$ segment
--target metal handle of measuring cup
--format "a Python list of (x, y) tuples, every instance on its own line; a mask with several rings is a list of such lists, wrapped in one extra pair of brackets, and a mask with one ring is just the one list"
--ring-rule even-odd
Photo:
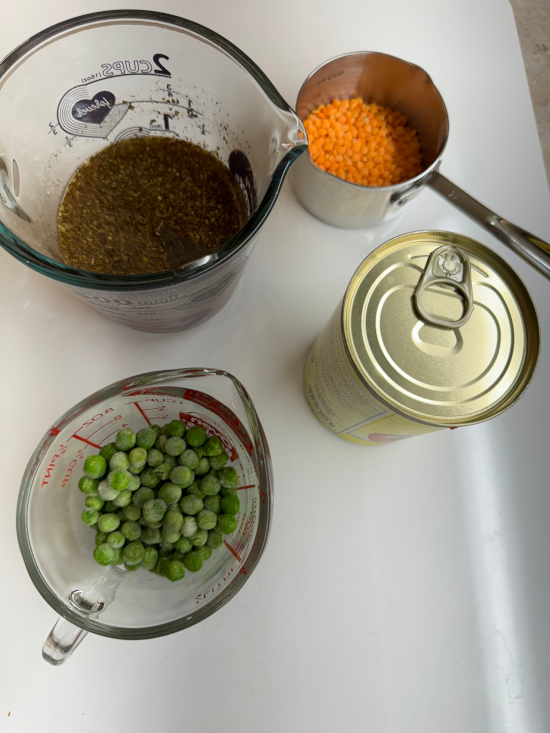
[(547, 278), (550, 279), (550, 244), (499, 216), (472, 197), (438, 172), (434, 172), (426, 184), (471, 218), (510, 248)]

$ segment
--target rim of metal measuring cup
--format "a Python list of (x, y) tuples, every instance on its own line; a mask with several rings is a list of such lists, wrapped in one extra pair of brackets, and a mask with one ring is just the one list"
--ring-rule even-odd
[[(165, 271), (148, 275), (133, 275), (117, 276), (77, 270), (37, 252), (27, 245), (0, 222), (0, 244), (16, 259), (42, 274), (69, 285), (121, 291), (147, 289), (173, 283), (189, 280), (208, 271), (231, 257), (245, 246), (263, 224), (275, 203), (287, 170), (296, 158), (307, 149), (307, 138), (302, 145), (298, 144), (285, 155), (274, 172), (271, 181), (263, 198), (244, 226), (230, 239), (216, 251), (216, 258), (190, 271), (177, 272)], [(245, 54), (227, 39), (205, 26), (174, 15), (160, 12), (128, 9), (103, 11), (81, 15), (56, 24), (34, 35), (17, 47), (0, 62), (0, 79), (27, 54), (40, 44), (62, 32), (87, 24), (111, 19), (128, 20), (154, 20), (170, 24), (201, 36), (215, 45), (233, 59), (257, 82), (268, 98), (275, 106), (286, 112), (294, 112), (260, 68)]]
[(311, 155), (307, 151), (307, 160), (319, 172), (337, 180), (340, 184), (357, 189), (389, 192), (394, 191), (403, 191), (404, 185), (407, 184), (407, 191), (412, 190), (425, 183), (426, 179), (438, 170), (449, 138), (450, 131), (449, 114), (443, 98), (432, 78), (421, 66), (388, 53), (362, 50), (340, 54), (324, 61), (315, 68), (307, 77), (301, 86), (296, 99), (296, 113), (303, 123), (304, 121), (298, 112), (300, 98), (304, 89), (313, 76), (318, 73), (321, 69), (329, 64), (344, 58), (367, 55), (392, 58), (413, 68), (424, 74), (431, 83), (439, 96), (445, 113), (447, 130), (444, 142), (440, 151), (433, 163), (416, 176), (400, 183), (377, 187), (367, 187), (363, 185), (341, 179), (328, 171), (323, 170), (313, 162)]
[[(85, 631), (112, 638), (134, 640), (154, 638), (179, 631), (199, 623), (220, 609), (236, 595), (253, 572), (261, 558), (269, 540), (273, 507), (273, 480), (269, 448), (265, 434), (251, 398), (241, 382), (228, 371), (212, 368), (195, 367), (191, 368), (142, 373), (114, 383), (88, 396), (63, 414), (49, 429), (39, 442), (26, 467), (18, 497), (16, 513), (16, 525), (18, 544), (28, 573), (35, 587), (47, 603), (62, 617)], [(231, 380), (241, 399), (249, 421), (257, 459), (259, 488), (265, 498), (259, 505), (258, 511), (263, 520), (258, 522), (257, 536), (243, 564), (247, 571), (236, 573), (224, 592), (212, 601), (194, 612), (176, 620), (148, 627), (128, 628), (112, 626), (78, 614), (54, 592), (44, 578), (32, 550), (27, 519), (29, 502), (34, 478), (48, 449), (58, 438), (59, 431), (92, 405), (112, 397), (133, 393), (138, 388), (147, 388), (160, 382), (174, 381), (207, 376), (220, 376)]]

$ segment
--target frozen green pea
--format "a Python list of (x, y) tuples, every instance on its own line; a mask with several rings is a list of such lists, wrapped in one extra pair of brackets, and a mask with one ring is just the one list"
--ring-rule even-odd
[(144, 557), (142, 561), (142, 565), (145, 569), (150, 570), (154, 568), (158, 561), (158, 551), (155, 547), (149, 546), (145, 548)]
[(153, 448), (148, 451), (147, 456), (147, 463), (150, 467), (154, 468), (161, 465), (164, 461), (164, 456), (161, 450), (156, 449), (158, 448)]
[(164, 461), (164, 462), (152, 470), (154, 471), (155, 475), (159, 478), (159, 482), (162, 481), (166, 481), (170, 476), (172, 468), (168, 462)]
[(216, 514), (220, 513), (221, 509), (221, 498), (219, 494), (216, 495), (206, 496), (204, 500), (204, 509), (208, 510)]
[(182, 498), (179, 504), (180, 508), (184, 514), (191, 516), (197, 515), (204, 507), (203, 500), (197, 496), (193, 495), (187, 495)]
[(137, 540), (141, 536), (142, 532), (142, 528), (138, 521), (132, 521), (128, 520), (122, 524), (120, 528), (121, 532), (127, 540), (132, 541)]
[(155, 498), (155, 492), (150, 488), (145, 487), (141, 486), (133, 495), (133, 504), (138, 507), (142, 508), (146, 502), (150, 500)]
[(195, 517), (191, 516), (185, 516), (184, 519), (181, 530), (182, 537), (190, 538), (198, 529), (198, 525)]
[(157, 438), (157, 432), (151, 427), (145, 427), (138, 431), (136, 435), (136, 443), (137, 447), (147, 450), (151, 449), (154, 445)]
[(91, 455), (86, 458), (83, 469), (86, 476), (92, 479), (100, 479), (105, 473), (107, 469), (107, 464), (105, 459), (99, 455)]
[(141, 537), (141, 540), (144, 545), (150, 545), (159, 544), (162, 540), (162, 535), (160, 530), (148, 527), (143, 530)]
[(170, 472), (178, 465), (178, 461), (176, 457), (172, 456), (169, 455), (165, 453), (164, 456), (164, 463), (168, 467)]
[(125, 563), (129, 565), (134, 565), (139, 563), (143, 560), (145, 553), (145, 549), (142, 543), (138, 541), (132, 541), (124, 547), (123, 551), (123, 555)]
[(227, 488), (222, 486), (220, 494), (223, 496), (237, 495), (237, 488)]
[(125, 452), (119, 451), (110, 458), (109, 464), (110, 470), (121, 469), (128, 470), (130, 463), (128, 455)]
[(158, 494), (158, 498), (159, 498), (166, 502), (166, 504), (172, 504), (179, 501), (181, 497), (182, 493), (182, 488), (174, 483), (167, 482), (159, 489)]
[(114, 505), (118, 507), (125, 507), (129, 505), (132, 501), (133, 495), (129, 488), (119, 492), (117, 497), (113, 501)]
[(99, 565), (105, 566), (110, 565), (112, 561), (115, 557), (115, 550), (108, 543), (103, 543), (96, 547), (93, 553), (94, 558)]
[(157, 437), (157, 439), (155, 443), (155, 448), (162, 452), (164, 452), (164, 448), (167, 440), (168, 439), (166, 435), (162, 434)]
[(149, 522), (148, 525), (150, 527), (153, 529), (161, 529), (163, 524), (163, 521), (161, 520), (154, 522)]
[(157, 424), (152, 424), (148, 427), (152, 430), (154, 430), (157, 438), (161, 433), (161, 426)]
[(93, 509), (99, 512), (102, 510), (105, 503), (103, 499), (98, 496), (92, 495), (94, 496), (87, 496), (85, 503), (86, 507)]
[(113, 565), (119, 565), (123, 563), (123, 552), (121, 548), (113, 548), (115, 554), (110, 564)]
[(204, 456), (210, 457), (217, 456), (221, 454), (223, 450), (223, 446), (220, 439), (216, 436), (211, 436), (207, 438), (207, 439), (202, 447), (203, 447)]
[(185, 554), (180, 552), (176, 550), (170, 555), (170, 560), (176, 560), (180, 562), (184, 561)]
[(131, 480), (130, 483), (127, 488), (132, 492), (134, 492), (140, 487), (141, 483), (139, 476), (133, 475)]
[(186, 426), (182, 421), (176, 420), (172, 420), (167, 427), (166, 434), (169, 438), (174, 436), (181, 437), (185, 435), (186, 430)]
[(133, 475), (139, 476), (138, 475), (140, 474), (145, 470), (146, 466), (136, 467), (130, 465), (127, 470)]
[(142, 563), (128, 564), (126, 561), (124, 564), (125, 569), (130, 572), (134, 572), (138, 570), (142, 567)]
[(182, 466), (178, 465), (171, 471), (170, 476), (170, 481), (184, 488), (188, 487), (192, 484), (195, 479), (194, 472), (186, 466)]
[(123, 428), (118, 432), (116, 436), (115, 441), (116, 446), (119, 451), (124, 451), (128, 452), (135, 446), (136, 442), (136, 435), (134, 431), (129, 428)]
[[(200, 529), (208, 530), (212, 529), (216, 526), (217, 520), (217, 514), (213, 512), (206, 509), (202, 509), (197, 516), (197, 524)], [(206, 537), (205, 540), (206, 543)]]
[(82, 513), (82, 521), (89, 526), (95, 525), (97, 523), (100, 516), (97, 510), (90, 508), (86, 508)]
[(121, 523), (127, 520), (128, 518), (126, 514), (125, 507), (118, 509), (116, 512), (121, 521)]
[(115, 530), (108, 535), (106, 542), (110, 545), (115, 549), (119, 549), (123, 547), (125, 543), (126, 539), (120, 530)]
[(175, 543), (175, 549), (180, 553), (184, 554), (192, 550), (192, 544), (188, 537), (181, 536)]
[(199, 478), (193, 482), (190, 487), (187, 488), (187, 495), (195, 495), (202, 499), (204, 499), (206, 495), (199, 486), (201, 482)]
[(147, 451), (143, 448), (137, 447), (132, 449), (128, 455), (130, 465), (137, 467), (141, 467), (145, 465), (147, 460)]
[(111, 533), (119, 527), (120, 523), (120, 518), (116, 514), (112, 513), (108, 513), (100, 516), (98, 520), (98, 527), (100, 531)]
[(207, 475), (202, 479), (201, 484), (201, 489), (207, 496), (211, 496), (219, 493), (221, 486), (220, 482), (215, 476), (211, 475)]
[(209, 457), (209, 461), (210, 465), (214, 470), (218, 470), (222, 468), (228, 463), (229, 457), (225, 451), (223, 451), (218, 455)]
[(182, 437), (174, 436), (166, 440), (164, 452), (171, 456), (175, 457), (179, 456), (184, 452), (186, 448), (186, 444)]
[(163, 539), (159, 545), (159, 555), (164, 557), (172, 553), (174, 549), (174, 544), (170, 542), (163, 538)]
[(143, 517), (150, 522), (156, 522), (162, 520), (167, 510), (167, 504), (161, 499), (149, 499), (143, 506)]
[(99, 455), (103, 457), (108, 465), (113, 455), (118, 451), (114, 442), (113, 442), (106, 445), (99, 451)]
[(208, 531), (204, 529), (199, 529), (189, 538), (193, 545), (197, 547), (202, 546), (207, 543), (208, 535)]
[(238, 475), (234, 467), (228, 466), (230, 467), (225, 467), (219, 470), (219, 479), (221, 484), (223, 488), (238, 488)]
[(167, 423), (163, 425), (161, 429), (161, 435), (167, 435), (168, 427), (168, 423)]
[(201, 559), (204, 561), (209, 560), (212, 554), (212, 549), (206, 544), (204, 545), (196, 548), (196, 553), (200, 555)]
[(182, 579), (185, 574), (185, 570), (184, 565), (182, 562), (175, 560), (171, 560), (168, 564), (166, 570), (166, 576), (170, 581), (174, 582)]
[(124, 469), (119, 468), (111, 471), (108, 475), (108, 479), (110, 486), (118, 491), (121, 491), (128, 488), (132, 478), (132, 475), (128, 471)]
[(127, 520), (136, 521), (142, 516), (141, 508), (132, 503), (123, 509), (124, 512)]
[(208, 532), (207, 546), (213, 549), (219, 549), (223, 544), (223, 535), (221, 531), (217, 528), (213, 529)]
[(196, 446), (193, 448), (197, 455), (199, 459), (199, 460), (204, 457), (204, 453), (203, 448), (199, 446)]
[(104, 513), (116, 513), (117, 509), (116, 505), (115, 505), (113, 500), (109, 500), (105, 502), (103, 510)]
[(161, 479), (159, 477), (154, 471), (154, 469), (149, 467), (144, 470), (140, 476), (141, 486), (152, 489), (156, 488), (160, 482)]
[(193, 470), (197, 467), (199, 462), (199, 458), (197, 454), (193, 449), (187, 448), (179, 455), (178, 462), (179, 464), (187, 467)]
[(79, 479), (78, 486), (81, 492), (88, 495), (96, 495), (98, 492), (99, 481), (95, 479), (88, 478), (87, 476), (84, 476)]
[(168, 542), (169, 542), (174, 545), (181, 536), (180, 532), (169, 532), (163, 529), (162, 532), (163, 537), (163, 541)]
[(192, 572), (196, 572), (202, 569), (203, 561), (200, 555), (195, 551), (187, 554), (184, 559), (184, 564), (187, 569)]
[(224, 514), (235, 515), (239, 513), (240, 509), (240, 501), (237, 495), (230, 495), (223, 498), (221, 504), (222, 511)]
[(157, 563), (153, 571), (158, 575), (162, 577), (166, 577), (166, 570), (170, 560), (168, 557), (162, 557), (159, 552), (159, 558)]
[(218, 516), (218, 527), (222, 533), (226, 535), (231, 534), (236, 530), (237, 526), (237, 521), (234, 515), (228, 514), (222, 514)]
[(202, 476), (207, 474), (211, 469), (208, 458), (204, 457), (200, 459), (198, 464), (195, 470), (195, 474)]
[(168, 531), (169, 529), (171, 533), (180, 531), (183, 524), (184, 518), (182, 514), (178, 512), (172, 510), (168, 510), (164, 516), (163, 523), (163, 527)]
[(207, 434), (205, 429), (201, 426), (194, 426), (189, 429), (186, 434), (186, 441), (190, 446), (195, 447), (199, 447), (203, 445), (207, 438)]
[(103, 532), (97, 529), (96, 533), (95, 542), (96, 546), (97, 546), (106, 542), (109, 535), (109, 533)]

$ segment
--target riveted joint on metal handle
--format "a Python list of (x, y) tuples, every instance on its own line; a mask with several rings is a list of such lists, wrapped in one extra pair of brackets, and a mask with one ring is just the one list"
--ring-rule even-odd
[[(435, 250), (430, 256), (414, 294), (414, 303), (419, 316), (427, 323), (449, 329), (461, 328), (468, 321), (473, 311), (473, 298), (471, 278), (471, 268), (469, 259), (463, 251), (454, 246), (444, 246)], [(425, 289), (434, 284), (443, 284), (450, 285), (463, 294), (465, 302), (465, 309), (462, 317), (455, 321), (449, 321), (430, 315), (422, 305), (422, 295)]]

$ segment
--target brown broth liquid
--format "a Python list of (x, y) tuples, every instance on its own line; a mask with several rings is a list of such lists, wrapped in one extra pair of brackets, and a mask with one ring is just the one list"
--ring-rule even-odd
[(164, 223), (178, 236), (203, 247), (207, 252), (216, 250), (236, 233), (247, 220), (247, 209), (243, 193), (228, 169), (214, 154), (186, 141), (151, 136), (131, 139), (112, 144), (91, 158), (79, 168), (69, 184), (58, 211), (58, 240), (66, 264), (81, 270), (116, 275), (133, 275), (152, 274), (169, 269), (167, 252), (162, 239), (155, 231)]

